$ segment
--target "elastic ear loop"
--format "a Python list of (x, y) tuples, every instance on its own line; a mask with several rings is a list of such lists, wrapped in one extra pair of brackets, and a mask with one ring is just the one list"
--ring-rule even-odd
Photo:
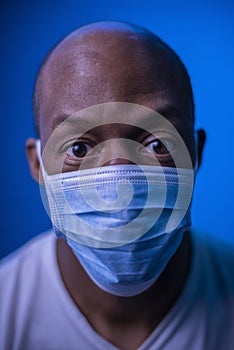
[[(50, 198), (51, 196), (50, 191), (47, 190), (46, 185), (45, 187), (46, 191), (48, 200), (48, 208), (50, 212), (50, 216), (47, 209), (46, 211), (50, 218), (52, 222), (54, 230), (58, 238), (59, 237), (65, 237), (65, 235), (61, 232), (59, 230), (55, 225), (52, 218), (52, 213), (51, 215), (52, 211), (58, 220), (59, 222), (59, 216), (56, 212), (56, 211), (54, 212), (51, 207), (51, 202)], [(44, 167), (43, 161), (41, 155), (41, 144), (40, 139), (37, 139), (36, 142), (36, 150), (42, 173), (45, 183), (45, 185), (48, 179), (47, 177), (48, 177), (47, 173)], [(45, 203), (43, 201), (43, 203), (45, 207)], [(45, 208), (46, 210), (46, 207)]]
[(37, 139), (36, 142), (36, 150), (40, 165), (42, 165), (41, 150), (41, 144), (40, 139)]
[(44, 167), (43, 161), (41, 155), (41, 143), (40, 139), (37, 139), (36, 142), (36, 150), (38, 158), (42, 172), (44, 180), (46, 179), (46, 175), (47, 175), (46, 171)]

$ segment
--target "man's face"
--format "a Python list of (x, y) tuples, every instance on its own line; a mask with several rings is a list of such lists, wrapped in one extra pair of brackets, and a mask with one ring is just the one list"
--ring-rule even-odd
[[(188, 85), (184, 73), (175, 58), (164, 49), (137, 34), (125, 31), (116, 33), (98, 30), (86, 35), (68, 39), (55, 49), (43, 73), (42, 80), (42, 88), (40, 110), (40, 130), (42, 150), (56, 128), (70, 116), (85, 108), (107, 102), (128, 102), (148, 107), (164, 116), (176, 129), (183, 139), (193, 160), (194, 162), (194, 137), (192, 108)], [(120, 123), (113, 123), (110, 117), (110, 124), (99, 125), (85, 133), (72, 149), (72, 154), (65, 159), (63, 171), (70, 171), (79, 169), (79, 163), (87, 153), (96, 145), (111, 139), (131, 139), (146, 146), (155, 147), (161, 166), (174, 166), (173, 160), (169, 157), (162, 156), (165, 151), (162, 144), (155, 144), (151, 134), (142, 128), (134, 126), (131, 120), (128, 125)], [(108, 161), (104, 165), (127, 162), (125, 159), (116, 158), (116, 150), (109, 149)]]
[[(175, 251), (176, 247), (170, 247), (171, 240), (164, 240), (169, 247), (161, 244), (163, 235), (178, 229), (175, 245), (179, 246), (182, 232), (178, 225), (187, 226), (189, 219), (189, 208), (193, 187), (193, 168), (195, 157), (193, 117), (193, 109), (188, 81), (181, 65), (172, 53), (150, 37), (126, 28), (122, 29), (98, 28), (92, 26), (91, 30), (82, 29), (81, 32), (73, 33), (55, 48), (46, 63), (37, 85), (40, 134), (43, 157), (43, 165), (47, 173), (43, 172), (49, 202), (51, 217), (54, 227), (64, 234), (78, 260), (82, 260), (82, 265), (100, 286), (106, 271), (111, 271), (112, 277), (103, 283), (103, 289), (114, 294), (125, 296), (135, 295), (128, 290), (123, 293), (130, 275), (133, 290), (136, 284), (134, 269), (139, 265), (139, 246), (135, 241), (147, 232), (153, 233), (153, 238), (148, 240), (154, 254), (145, 263), (145, 240), (140, 243), (142, 259), (147, 266), (141, 280), (144, 285), (148, 278), (147, 271), (157, 270), (155, 279), (161, 274), (155, 255), (161, 256), (161, 247), (165, 253), (165, 266), (171, 257), (169, 253)], [(130, 255), (126, 249), (120, 250), (114, 261), (126, 261), (126, 273), (122, 273), (105, 251), (100, 250), (102, 264), (97, 269), (87, 254), (79, 253), (79, 243), (94, 248), (115, 248), (132, 242)], [(38, 154), (35, 149), (36, 140), (30, 139), (27, 143), (27, 151), (33, 177), (39, 181), (39, 169)], [(170, 143), (174, 136), (179, 140), (178, 148), (170, 149)], [(128, 163), (140, 165), (103, 168), (102, 166)], [(66, 175), (47, 176), (67, 171)], [(166, 138), (170, 135), (168, 144), (160, 141)], [(72, 171), (90, 169), (84, 172), (68, 173)], [(96, 192), (96, 182), (97, 176), (100, 181)], [(138, 168), (143, 172), (143, 178), (139, 176)], [(141, 167), (141, 165), (154, 165), (152, 167)], [(79, 182), (83, 175), (85, 183)], [(159, 164), (165, 167), (154, 167)], [(111, 170), (114, 181), (110, 177)], [(83, 217), (80, 221), (78, 213)], [(122, 187), (120, 196), (118, 191)], [(175, 150), (176, 156), (172, 155)]]

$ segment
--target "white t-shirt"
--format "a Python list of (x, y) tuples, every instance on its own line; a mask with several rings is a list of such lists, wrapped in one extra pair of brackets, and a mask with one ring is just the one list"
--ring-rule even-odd
[[(26, 245), (2, 261), (0, 272), (0, 350), (116, 350), (117, 348), (98, 334), (94, 330), (76, 306), (67, 291), (62, 281), (56, 259), (56, 237), (51, 231), (33, 239)], [(234, 253), (232, 248), (224, 248), (222, 244), (216, 244), (208, 242), (196, 234), (192, 234), (192, 247), (193, 251), (190, 272), (183, 290), (175, 304), (150, 336), (138, 349), (145, 350), (234, 350)]]

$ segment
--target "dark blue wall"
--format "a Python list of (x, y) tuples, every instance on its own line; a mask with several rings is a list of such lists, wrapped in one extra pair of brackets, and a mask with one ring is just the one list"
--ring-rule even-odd
[(0, 21), (2, 30), (0, 75), (1, 93), (1, 220), (0, 255), (3, 256), (18, 247), (34, 235), (51, 226), (41, 202), (38, 186), (30, 177), (25, 154), (25, 140), (30, 136), (34, 136), (31, 99), (34, 80), (39, 65), (44, 56), (55, 42), (72, 30), (81, 25), (98, 20), (125, 20), (144, 26), (161, 36), (181, 57), (188, 68), (194, 89), (196, 106), (197, 127), (204, 127), (208, 135), (203, 166), (198, 176), (193, 207), (193, 220), (195, 225), (205, 231), (234, 243), (234, 159), (233, 154), (234, 132), (233, 112), (234, 52), (234, 6), (231, 0), (213, 1), (148, 1), (126, 0), (112, 1), (68, 0), (38, 1), (22, 1), (5, 1), (5, 6), (1, 1), (1, 16)]

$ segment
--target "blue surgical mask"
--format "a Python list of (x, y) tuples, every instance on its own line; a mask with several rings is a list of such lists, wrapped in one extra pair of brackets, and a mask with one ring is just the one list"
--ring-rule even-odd
[[(153, 166), (128, 165), (105, 166), (93, 169), (75, 171), (61, 174), (49, 175), (43, 170), (46, 194), (48, 200), (51, 219), (56, 233), (65, 236), (69, 245), (79, 261), (93, 282), (106, 292), (116, 295), (127, 297), (136, 295), (148, 289), (158, 278), (178, 248), (183, 238), (183, 233), (190, 227), (190, 204), (193, 188), (193, 170)], [(38, 155), (40, 159), (39, 144), (38, 142)]]

